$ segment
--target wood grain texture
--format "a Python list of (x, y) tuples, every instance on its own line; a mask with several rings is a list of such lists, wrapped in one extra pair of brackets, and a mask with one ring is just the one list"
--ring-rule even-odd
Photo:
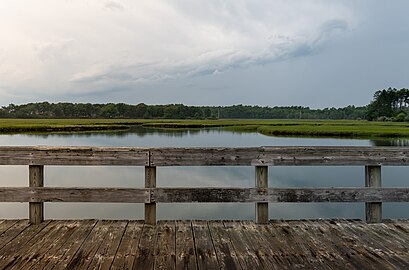
[(141, 234), (143, 227), (143, 222), (139, 221), (129, 221), (124, 234), (121, 242), (119, 246), (113, 262), (110, 269), (132, 269), (135, 257), (136, 257), (136, 252), (141, 238)]
[(403, 147), (396, 148), (390, 147), (322, 147), (318, 146), (306, 147), (258, 147), (236, 148), (155, 148), (150, 149), (151, 157), (150, 162), (151, 166), (207, 166), (220, 165), (235, 166), (239, 165), (246, 166), (322, 166), (345, 165), (361, 166), (368, 165), (400, 165), (405, 166), (409, 165), (409, 147)]
[(107, 166), (111, 165), (118, 166), (210, 166), (214, 165), (241, 166), (316, 166), (349, 165), (355, 166), (374, 165), (388, 165), (405, 166), (409, 165), (409, 147), (322, 147), (318, 146), (304, 147), (256, 147), (234, 148), (212, 147), (198, 148), (148, 148), (126, 147), (113, 147), (63, 146), (1, 146), (0, 151), (0, 165), (90, 165), (94, 166), (101, 165)]
[(159, 221), (157, 227), (158, 227), (157, 232), (157, 237), (154, 269), (176, 269), (176, 257), (175, 253), (176, 247), (176, 234), (175, 230), (176, 222), (174, 221)]
[[(365, 208), (366, 222), (369, 223), (378, 223), (382, 221), (382, 203), (380, 202), (366, 202), (365, 204)], [(365, 166), (365, 187), (377, 187), (377, 188), (381, 187), (381, 166)]]
[(334, 219), (336, 220), (306, 220), (294, 221), (276, 220), (260, 225), (250, 221), (160, 221), (157, 226), (145, 225), (141, 222), (129, 221), (61, 220), (44, 222), (39, 225), (30, 224), (26, 221), (0, 221), (0, 228), (7, 227), (0, 235), (0, 269), (175, 269), (275, 269), (364, 269), (409, 269), (409, 220), (390, 220), (377, 224), (368, 224), (354, 220)]
[(151, 201), (163, 203), (188, 202), (409, 202), (409, 188), (156, 188), (151, 191)]
[[(144, 208), (144, 217), (145, 223), (152, 225), (156, 225), (156, 203), (150, 200), (149, 202), (145, 203)], [(156, 167), (146, 166), (145, 169), (145, 188), (155, 188), (156, 186)], [(151, 192), (150, 195), (151, 197)]]
[(197, 263), (196, 259), (195, 246), (192, 229), (191, 222), (189, 221), (176, 221), (176, 253), (175, 251), (176, 259), (176, 269), (181, 270), (197, 270)]
[(150, 190), (143, 188), (68, 188), (46, 187), (39, 188), (21, 187), (16, 188), (8, 187), (0, 188), (0, 202), (93, 202), (140, 203), (145, 203), (150, 201)]
[[(268, 186), (268, 166), (256, 166), (255, 169), (255, 184), (256, 188), (267, 188)], [(255, 206), (255, 215), (256, 223), (260, 224), (264, 224), (268, 222), (268, 202), (257, 202)]]
[(117, 147), (99, 147), (77, 146), (68, 147), (68, 146), (60, 147), (62, 146), (2, 146), (0, 149), (0, 165), (84, 165), (104, 165), (127, 166), (142, 166), (149, 165), (149, 151), (145, 148)]
[[(30, 165), (29, 168), (29, 187), (43, 187), (44, 185), (44, 166), (40, 165)], [(29, 219), (30, 223), (34, 224), (38, 224), (42, 222), (44, 219), (44, 204), (41, 202), (30, 202), (29, 205)]]

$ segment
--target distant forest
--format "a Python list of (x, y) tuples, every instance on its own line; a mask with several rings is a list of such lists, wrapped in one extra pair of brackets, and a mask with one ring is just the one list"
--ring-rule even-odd
[(141, 119), (209, 119), (230, 118), (253, 119), (347, 119), (356, 120), (361, 119), (391, 121), (409, 121), (408, 117), (409, 101), (409, 89), (401, 89), (389, 88), (375, 92), (373, 101), (367, 106), (356, 107), (352, 105), (341, 108), (312, 109), (308, 107), (297, 106), (273, 107), (267, 107), (245, 105), (221, 106), (189, 106), (181, 104), (153, 105), (148, 105), (141, 103), (134, 105), (119, 103), (96, 104), (84, 103), (51, 103), (47, 102), (33, 103), (18, 105), (11, 104), (0, 108), (0, 118), (118, 118)]

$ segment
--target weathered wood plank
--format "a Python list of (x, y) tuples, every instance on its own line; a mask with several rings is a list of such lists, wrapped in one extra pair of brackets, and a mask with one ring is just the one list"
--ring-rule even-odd
[(113, 222), (111, 221), (99, 221), (88, 236), (84, 241), (80, 248), (76, 251), (75, 255), (70, 259), (68, 263), (61, 261), (61, 264), (56, 265), (56, 269), (66, 268), (71, 269), (87, 269), (94, 257), (98, 249), (101, 244), (101, 242), (105, 237), (109, 231), (109, 229)]
[[(6, 244), (1, 247), (0, 252), (0, 265), (4, 265), (10, 268), (14, 263), (15, 259), (17, 258), (16, 254), (21, 254), (25, 255), (24, 250), (37, 242), (42, 237), (47, 234), (48, 230), (52, 228), (54, 225), (43, 231), (44, 228), (47, 228), (50, 222), (47, 221), (37, 225), (32, 225), (24, 228), (24, 230), (20, 231), (21, 227), (16, 225), (17, 229), (14, 231), (19, 233), (14, 235)], [(12, 232), (12, 229), (8, 230)], [(18, 252), (22, 251), (22, 253)]]
[(15, 223), (13, 221), (13, 225), (10, 227), (0, 235), (0, 251), (1, 251), (3, 247), (9, 243), (9, 241), (13, 240), (16, 237), (23, 231), (27, 228), (28, 228), (30, 224), (29, 223), (27, 220), (19, 220), (19, 221)]
[(327, 147), (314, 146), (310, 147), (258, 147), (236, 148), (154, 148), (150, 149), (151, 157), (150, 166), (205, 166), (218, 165), (271, 166), (278, 165), (287, 166), (314, 166), (319, 165), (323, 166), (330, 165), (356, 165), (360, 166), (369, 165), (409, 165), (409, 147), (398, 148), (386, 147)]
[[(255, 169), (255, 184), (256, 188), (268, 188), (268, 166), (256, 166)], [(255, 206), (256, 211), (255, 215), (256, 223), (263, 224), (269, 223), (268, 222), (268, 202), (257, 202)]]
[[(144, 214), (145, 222), (146, 224), (155, 225), (156, 223), (156, 203), (154, 202), (149, 202), (144, 204)], [(156, 167), (147, 166), (146, 168), (145, 166), (145, 188), (155, 188), (156, 186)]]
[(152, 190), (151, 201), (167, 203), (174, 202), (381, 202), (409, 202), (409, 188), (157, 188)]
[(145, 148), (117, 147), (90, 147), (74, 146), (70, 147), (50, 146), (2, 146), (0, 149), (0, 165), (99, 165), (132, 166), (145, 166), (149, 165), (149, 150)]
[[(366, 222), (369, 223), (378, 223), (382, 222), (382, 203), (380, 202), (366, 202), (365, 205)], [(380, 188), (381, 186), (381, 166), (365, 166), (365, 187), (373, 187)]]
[(97, 223), (97, 220), (86, 220), (84, 221), (79, 221), (78, 227), (74, 228), (74, 232), (70, 235), (68, 234), (63, 237), (65, 240), (60, 246), (56, 246), (50, 250), (49, 255), (45, 257), (45, 260), (41, 260), (38, 264), (33, 267), (33, 269), (43, 270), (58, 269), (65, 269), (68, 264), (77, 251), (82, 245), (85, 240), (88, 239), (89, 234), (93, 230)]
[(58, 235), (54, 239), (48, 236), (46, 238), (48, 239), (42, 246), (41, 250), (37, 249), (33, 251), (37, 254), (33, 256), (33, 260), (27, 264), (26, 268), (31, 270), (38, 269), (45, 269), (47, 264), (53, 260), (57, 260), (59, 257), (59, 253), (65, 248), (64, 244), (65, 245), (70, 237), (76, 233), (80, 226), (84, 226), (86, 223), (91, 221), (62, 221), (63, 227), (62, 225), (61, 231), (58, 231)]
[(176, 269), (176, 258), (175, 254), (176, 248), (176, 232), (175, 227), (176, 225), (174, 221), (160, 221), (158, 225), (157, 234), (156, 249), (154, 269)]
[[(0, 229), (5, 223), (7, 227), (0, 236), (0, 269), (110, 269), (146, 269), (175, 267), (179, 269), (197, 269), (196, 260), (196, 252), (200, 269), (387, 269), (409, 269), (409, 221), (389, 221), (377, 224), (369, 224), (352, 220), (326, 220), (272, 221), (268, 224), (262, 225), (247, 221), (206, 222), (194, 221), (192, 227), (190, 222), (171, 222), (160, 222), (157, 226), (144, 225), (140, 222), (121, 221), (47, 221), (37, 225), (28, 225), (28, 221), (0, 221)], [(181, 258), (188, 253), (193, 260)], [(192, 267), (186, 267), (187, 260)], [(135, 250), (139, 241), (139, 251)], [(133, 261), (133, 256), (137, 256), (137, 260)], [(197, 249), (195, 254), (194, 243)], [(124, 263), (127, 258), (129, 263)]]
[(116, 253), (121, 241), (126, 227), (128, 222), (126, 221), (117, 221), (112, 223), (108, 230), (108, 232), (103, 239), (100, 239), (101, 244), (93, 257), (92, 262), (88, 265), (88, 269), (109, 269), (114, 259)]
[(176, 259), (176, 269), (181, 270), (197, 270), (197, 264), (195, 250), (194, 240), (191, 222), (185, 221), (176, 221), (176, 253), (175, 251)]
[[(292, 232), (291, 237), (286, 237), (285, 242), (285, 248), (279, 247), (283, 245), (277, 245), (277, 239), (271, 239), (273, 235), (264, 234), (264, 233), (270, 225), (264, 224), (255, 224), (249, 221), (242, 221), (243, 232), (247, 237), (248, 241), (251, 242), (260, 261), (265, 269), (291, 269), (295, 268), (302, 269), (328, 269), (328, 266), (323, 265), (321, 261), (316, 259), (312, 254), (308, 254), (309, 249), (305, 245), (305, 241), (303, 237), (299, 237), (296, 233), (299, 232), (299, 226), (295, 227)], [(278, 236), (274, 236), (274, 238), (281, 238)], [(309, 255), (307, 260), (307, 254)]]
[(407, 244), (407, 239), (402, 238), (402, 235), (396, 236), (396, 232), (391, 228), (386, 225), (381, 223), (368, 225), (360, 223), (346, 224), (341, 224), (344, 233), (352, 233), (364, 250), (369, 253), (377, 260), (379, 265), (383, 265), (392, 269), (404, 269), (409, 267), (409, 254)]
[(196, 257), (198, 265), (198, 269), (219, 269), (219, 265), (217, 257), (212, 240), (210, 232), (208, 228), (207, 222), (193, 221), (192, 225), (194, 240), (195, 245)]
[(139, 243), (138, 248), (134, 262), (133, 269), (153, 269), (155, 261), (156, 248), (157, 236), (157, 226), (153, 226), (146, 223), (143, 228), (141, 239)]
[(409, 147), (403, 147), (396, 148), (390, 147), (321, 147), (317, 146), (305, 147), (258, 147), (236, 148), (145, 148), (123, 147), (99, 147), (21, 146), (1, 146), (0, 151), (0, 165), (94, 165), (137, 166), (201, 166), (218, 165), (265, 166), (282, 165), (286, 166), (301, 165), (307, 166), (314, 165), (357, 165), (361, 166), (368, 165), (409, 165)]
[(276, 233), (271, 233), (270, 227), (267, 223), (267, 225), (261, 225), (258, 227), (262, 238), (266, 241), (268, 241), (268, 245), (266, 245), (270, 250), (270, 254), (269, 259), (273, 262), (274, 262), (275, 267), (272, 269), (291, 269), (290, 267), (294, 265), (294, 263), (291, 264), (287, 258), (289, 257), (285, 255), (288, 253), (285, 251), (285, 247), (283, 244), (287, 242), (282, 243), (280, 238), (278, 237), (277, 237)]
[(0, 187), (0, 202), (107, 202), (120, 203), (124, 202), (131, 203), (145, 203), (150, 201), (150, 190), (143, 188), (71, 188), (49, 187), (33, 188), (35, 187), (20, 187), (16, 188), (10, 187)]
[(21, 256), (13, 258), (13, 266), (7, 268), (16, 270), (25, 269), (29, 269), (38, 262), (42, 260), (44, 255), (55, 245), (59, 242), (63, 235), (69, 231), (69, 228), (73, 227), (76, 221), (52, 221), (42, 230), (38, 233), (19, 250)]
[(249, 241), (249, 240), (243, 232), (244, 228), (242, 227), (240, 223), (234, 222), (229, 222), (225, 221), (224, 224), (227, 231), (230, 237), (233, 246), (236, 252), (239, 261), (243, 269), (264, 269), (257, 255), (253, 245)]
[(331, 237), (331, 241), (335, 241), (337, 242), (327, 244), (334, 246), (348, 257), (349, 262), (357, 269), (363, 269), (371, 267), (373, 269), (396, 269), (391, 262), (385, 260), (377, 250), (373, 249), (372, 244), (368, 245), (362, 239), (368, 236), (366, 233), (362, 235), (357, 229), (357, 225), (361, 222), (344, 222), (340, 221), (335, 224), (330, 224), (323, 222), (314, 225), (319, 226), (320, 230), (324, 232), (327, 236), (329, 230)]
[(1, 220), (0, 223), (0, 235), (1, 235), (15, 224), (18, 220)]
[[(316, 265), (328, 266), (334, 269), (340, 268), (353, 269), (362, 269), (360, 263), (358, 266), (354, 264), (355, 260), (354, 254), (350, 252), (349, 248), (339, 244), (341, 240), (338, 236), (323, 230), (320, 222), (298, 221), (292, 221), (288, 222), (275, 222), (270, 226), (265, 229), (280, 242), (276, 245), (282, 248), (281, 255), (288, 266), (284, 268), (291, 269), (291, 265), (305, 265), (309, 267)], [(305, 234), (302, 233), (302, 226), (305, 226)], [(301, 233), (301, 237), (297, 236)]]
[(212, 221), (208, 223), (208, 225), (211, 235), (212, 240), (213, 238), (213, 243), (218, 259), (219, 264), (221, 269), (232, 269), (230, 270), (239, 269), (243, 269), (240, 264), (238, 257), (231, 242), (230, 238), (226, 230), (222, 221)]
[[(43, 187), (44, 185), (44, 166), (40, 165), (30, 165), (29, 168), (29, 187)], [(40, 202), (30, 202), (29, 205), (29, 219), (30, 223), (34, 224), (38, 224), (42, 222), (44, 219), (44, 203)]]
[(139, 221), (129, 221), (128, 226), (127, 226), (121, 242), (119, 246), (113, 262), (111, 268), (112, 269), (132, 269), (137, 250), (141, 237), (143, 226), (143, 222)]

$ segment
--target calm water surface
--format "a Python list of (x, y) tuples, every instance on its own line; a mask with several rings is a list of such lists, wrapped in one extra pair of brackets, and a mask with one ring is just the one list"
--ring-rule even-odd
[[(407, 141), (381, 141), (338, 139), (321, 139), (273, 137), (252, 133), (243, 133), (229, 132), (217, 129), (203, 130), (182, 130), (170, 131), (136, 128), (126, 132), (74, 134), (26, 135), (0, 135), (0, 145), (46, 145), (77, 146), (88, 145), (97, 146), (184, 147), (215, 146), (237, 147), (254, 146), (362, 146), (385, 145), (397, 146), (406, 145)], [(45, 186), (66, 187), (144, 187), (144, 167), (79, 167), (45, 166)], [(221, 167), (158, 167), (157, 172), (157, 186), (166, 187), (254, 187), (254, 167)], [(269, 187), (358, 187), (364, 185), (364, 167), (289, 167), (269, 167)], [(45, 203), (45, 218), (50, 219), (73, 219), (90, 218), (113, 219), (143, 219), (143, 204), (101, 203)], [(157, 204), (158, 219), (254, 219), (254, 203), (191, 203), (189, 204)], [(278, 203), (269, 205), (270, 218), (279, 219), (322, 218), (364, 218), (364, 203)], [(28, 186), (28, 166), (0, 166), (1, 186)], [(382, 181), (384, 187), (408, 187), (409, 167), (382, 167)], [(28, 203), (0, 203), (0, 218), (28, 218)], [(384, 203), (383, 212), (385, 218), (409, 218), (409, 204), (399, 203)]]

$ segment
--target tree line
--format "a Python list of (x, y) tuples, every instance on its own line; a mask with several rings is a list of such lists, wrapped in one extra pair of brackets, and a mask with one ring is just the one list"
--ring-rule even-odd
[(268, 107), (243, 105), (221, 106), (189, 106), (181, 104), (153, 105), (147, 105), (142, 103), (135, 105), (120, 103), (95, 104), (85, 103), (57, 103), (41, 102), (39, 103), (31, 103), (19, 105), (11, 104), (0, 108), (0, 117), (5, 118), (118, 118), (141, 119), (206, 119), (233, 118), (268, 119), (363, 119), (365, 115), (365, 107), (361, 107), (349, 106), (342, 108), (311, 109), (308, 107), (297, 106), (277, 107)]
[(409, 89), (401, 88), (403, 89), (390, 88), (381, 90), (375, 92), (374, 97), (372, 101), (367, 107), (367, 120), (392, 121), (409, 121)]
[(89, 103), (51, 103), (47, 102), (31, 103), (19, 105), (11, 104), (0, 108), (0, 118), (112, 118), (145, 119), (215, 119), (224, 118), (259, 119), (345, 119), (356, 120), (360, 119), (375, 120), (409, 121), (408, 117), (409, 107), (409, 89), (401, 89), (389, 88), (375, 92), (372, 102), (366, 106), (354, 106), (352, 105), (340, 108), (336, 108), (312, 109), (308, 107), (298, 106), (277, 106), (273, 107), (265, 106), (238, 105), (226, 106), (188, 106), (183, 104), (149, 105), (141, 103), (135, 105), (122, 103), (93, 104)]

